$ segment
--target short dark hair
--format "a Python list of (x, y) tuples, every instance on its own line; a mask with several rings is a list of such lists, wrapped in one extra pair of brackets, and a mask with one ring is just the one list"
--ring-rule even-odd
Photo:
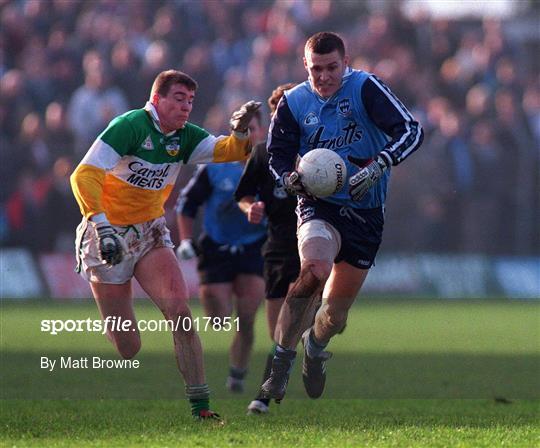
[(274, 89), (272, 93), (267, 102), (270, 109), (272, 115), (275, 111), (279, 102), (285, 91), (290, 89), (297, 85), (296, 83), (287, 83), (278, 86)]
[(337, 50), (341, 57), (345, 57), (345, 45), (343, 40), (337, 33), (324, 31), (325, 32), (319, 32), (311, 36), (307, 41), (305, 45), (305, 52), (309, 52), (308, 51), (319, 54), (327, 54)]
[(169, 92), (171, 87), (176, 84), (181, 84), (186, 86), (189, 90), (196, 91), (198, 87), (198, 83), (186, 73), (173, 69), (169, 70), (163, 71), (157, 75), (152, 86), (151, 93), (151, 98), (156, 92), (161, 96), (166, 96)]

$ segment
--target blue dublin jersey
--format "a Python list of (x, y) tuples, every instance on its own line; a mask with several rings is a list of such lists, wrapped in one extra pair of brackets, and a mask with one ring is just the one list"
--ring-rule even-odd
[(238, 162), (213, 164), (199, 167), (194, 176), (182, 191), (176, 206), (176, 211), (181, 214), (195, 218), (199, 207), (205, 204), (204, 223), (203, 222), (204, 231), (215, 243), (234, 246), (251, 244), (267, 236), (265, 223), (256, 225), (249, 223), (246, 216), (239, 208), (234, 198), (234, 193), (243, 171), (243, 165)]
[[(339, 154), (347, 165), (347, 182), (342, 190), (322, 200), (355, 208), (367, 209), (380, 207), (384, 204), (391, 167), (400, 163), (420, 146), (423, 138), (423, 133), (420, 125), (391, 91), (375, 76), (365, 72), (347, 68), (343, 77), (340, 89), (329, 99), (323, 99), (314, 91), (309, 81), (303, 83), (286, 92), (278, 105), (270, 126), (267, 147), (270, 157), (270, 166), (272, 172), (277, 179), (284, 173), (294, 170), (297, 155), (302, 156), (312, 149), (322, 147), (330, 149)], [(348, 156), (352, 156), (366, 163), (380, 155), (384, 160), (388, 168), (382, 177), (360, 201), (353, 201), (349, 195), (348, 179), (359, 171), (359, 167), (349, 161)]]

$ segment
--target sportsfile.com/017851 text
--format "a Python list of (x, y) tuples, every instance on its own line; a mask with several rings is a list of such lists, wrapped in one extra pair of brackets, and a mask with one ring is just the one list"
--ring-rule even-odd
[(239, 331), (240, 322), (238, 317), (234, 318), (230, 317), (200, 317), (180, 316), (175, 320), (170, 319), (152, 320), (138, 320), (135, 327), (130, 319), (125, 319), (120, 316), (108, 316), (103, 320), (89, 318), (85, 319), (69, 319), (65, 320), (55, 319), (45, 319), (41, 320), (40, 331), (53, 335), (57, 335), (64, 332), (97, 332), (105, 335), (109, 331), (148, 331), (152, 332), (161, 331), (176, 331), (180, 330), (189, 331), (194, 330), (198, 332), (215, 331)]

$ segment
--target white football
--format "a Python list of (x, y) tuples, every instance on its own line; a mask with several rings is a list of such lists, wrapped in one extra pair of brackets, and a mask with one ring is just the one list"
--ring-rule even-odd
[(329, 149), (323, 148), (316, 148), (306, 153), (300, 160), (297, 169), (300, 176), (300, 180), (308, 192), (314, 196), (320, 198), (329, 196), (341, 190), (347, 177), (347, 169), (344, 161), (337, 153)]

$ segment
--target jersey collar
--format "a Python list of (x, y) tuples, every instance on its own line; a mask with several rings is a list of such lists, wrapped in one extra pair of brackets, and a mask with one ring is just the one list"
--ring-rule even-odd
[[(144, 110), (147, 111), (151, 118), (154, 126), (156, 130), (163, 134), (163, 131), (161, 130), (159, 118), (157, 111), (154, 106), (151, 102), (147, 101), (145, 105)], [(167, 137), (171, 136), (176, 133), (176, 129), (164, 135)]]

